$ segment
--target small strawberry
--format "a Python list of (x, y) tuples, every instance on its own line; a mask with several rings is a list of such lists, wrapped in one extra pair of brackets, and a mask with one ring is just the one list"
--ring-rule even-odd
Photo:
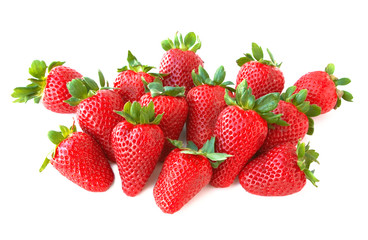
[(49, 131), (48, 136), (51, 142), (56, 145), (51, 158), (46, 158), (40, 169), (41, 173), (50, 162), (64, 177), (81, 187), (89, 191), (96, 192), (103, 192), (109, 189), (114, 180), (114, 175), (110, 165), (102, 150), (96, 141), (92, 137), (85, 133), (76, 131), (75, 124), (70, 128), (61, 125), (60, 128), (61, 132), (53, 131)]
[(203, 66), (203, 62), (201, 58), (195, 53), (201, 47), (201, 43), (195, 33), (191, 32), (185, 36), (184, 41), (181, 34), (176, 34), (175, 37), (174, 42), (170, 39), (162, 41), (161, 44), (164, 50), (166, 51), (161, 60), (159, 68), (159, 72), (168, 75), (163, 77), (163, 86), (178, 86), (185, 87), (186, 95), (190, 89), (194, 87), (194, 84), (191, 75), (192, 70), (197, 71), (199, 66)]
[(155, 77), (159, 76), (158, 74), (150, 73), (148, 72), (154, 67), (141, 64), (133, 54), (129, 50), (127, 60), (129, 65), (118, 69), (119, 74), (117, 78), (115, 79), (114, 84), (114, 89), (123, 99), (124, 103), (129, 101), (133, 102), (134, 101), (139, 101), (140, 97), (145, 93), (144, 85), (142, 81), (142, 77), (148, 83), (154, 81)]
[[(12, 97), (17, 99), (13, 102), (21, 103), (26, 102), (31, 99), (33, 99), (35, 103), (39, 103), (41, 99), (44, 106), (50, 111), (58, 113), (75, 113), (77, 108), (63, 102), (71, 97), (66, 86), (67, 83), (76, 78), (82, 78), (82, 75), (76, 71), (68, 67), (62, 66), (65, 62), (58, 62), (60, 61), (52, 62), (48, 67), (44, 61), (36, 60), (32, 62), (29, 72), (33, 78), (28, 78), (32, 83), (24, 87), (19, 87), (15, 88)], [(46, 76), (46, 70), (48, 73)]]
[(173, 145), (179, 148), (173, 150), (166, 158), (158, 179), (153, 189), (153, 193), (157, 206), (165, 213), (173, 214), (178, 211), (202, 189), (209, 183), (212, 175), (212, 167), (216, 168), (222, 162), (231, 155), (220, 153), (214, 153), (214, 145), (215, 139), (214, 137), (207, 141), (199, 151), (193, 142), (188, 142), (187, 148), (183, 148), (183, 143), (179, 141), (172, 141)]
[(163, 86), (161, 81), (157, 81), (148, 84), (147, 87), (150, 92), (143, 95), (140, 99), (140, 103), (144, 106), (148, 106), (152, 102), (153, 102), (156, 114), (156, 115), (165, 113), (159, 125), (163, 132), (166, 139), (164, 147), (161, 155), (161, 159), (164, 160), (165, 158), (173, 148), (172, 144), (167, 140), (167, 138), (175, 140), (179, 139), (181, 133), (187, 118), (188, 110), (188, 106), (186, 100), (184, 96), (185, 88), (183, 87), (179, 87)]
[(276, 146), (259, 155), (247, 164), (240, 174), (239, 177), (239, 182), (244, 189), (250, 193), (263, 196), (283, 196), (292, 194), (300, 191), (306, 185), (306, 179), (310, 180), (314, 186), (319, 181), (313, 174), (314, 171), (310, 171), (309, 168), (311, 163), (315, 162), (319, 163), (317, 160), (319, 154), (313, 150), (309, 148), (309, 144), (305, 146), (305, 144), (299, 142), (296, 149), (294, 144), (286, 143)]
[(78, 122), (83, 131), (92, 136), (101, 146), (108, 159), (113, 162), (115, 161), (110, 139), (111, 132), (117, 123), (121, 122), (124, 119), (113, 111), (121, 111), (125, 105), (119, 94), (111, 90), (107, 87), (105, 87), (105, 80), (101, 72), (99, 71), (101, 90), (98, 86), (95, 81), (87, 77), (80, 79), (75, 79), (67, 84), (68, 89), (72, 96), (73, 97), (65, 101), (74, 106), (78, 106), (76, 114)]
[(226, 89), (225, 100), (228, 105), (220, 114), (217, 121), (214, 133), (216, 140), (216, 152), (226, 153), (234, 156), (229, 158), (214, 171), (211, 184), (216, 187), (227, 187), (231, 185), (237, 176), (248, 161), (257, 151), (261, 146), (266, 138), (268, 128), (267, 123), (275, 123), (281, 125), (288, 124), (280, 119), (281, 114), (277, 115), (271, 112), (277, 107), (279, 100), (279, 93), (271, 93), (257, 99), (251, 94), (251, 88), (249, 88), (245, 79), (236, 89), (236, 99), (233, 98), (228, 95), (228, 91)]
[(241, 67), (238, 73), (236, 80), (236, 86), (241, 83), (245, 79), (247, 79), (248, 85), (253, 91), (253, 95), (258, 98), (269, 93), (276, 92), (281, 93), (284, 87), (285, 80), (283, 74), (280, 69), (281, 63), (279, 64), (276, 63), (273, 56), (268, 48), (267, 51), (270, 57), (271, 61), (263, 59), (263, 50), (256, 43), (252, 43), (252, 49), (253, 57), (250, 53), (245, 54), (245, 57), (239, 58), (236, 63)]
[(306, 100), (308, 92), (305, 88), (297, 93), (293, 94), (296, 88), (297, 87), (293, 86), (287, 89), (285, 93), (281, 94), (279, 103), (276, 109), (273, 110), (273, 113), (278, 114), (282, 114), (282, 120), (286, 121), (290, 126), (282, 126), (274, 124), (269, 128), (267, 136), (260, 150), (260, 151), (264, 151), (274, 146), (284, 143), (288, 142), (294, 145), (294, 146), (298, 143), (299, 139), (303, 139), (306, 134), (312, 135), (314, 130), (314, 122), (312, 117), (318, 116), (321, 112), (321, 108), (314, 104), (311, 104)]
[(122, 183), (122, 189), (125, 194), (129, 196), (135, 196), (141, 192), (148, 179), (152, 173), (159, 159), (164, 143), (164, 134), (158, 125), (163, 115), (163, 114), (155, 116), (154, 106), (153, 102), (142, 108), (138, 102), (127, 102), (124, 106), (124, 111), (116, 112), (127, 120), (116, 125), (111, 134), (112, 148), (113, 146), (116, 161), (121, 179)]
[(341, 104), (341, 98), (349, 102), (352, 102), (353, 98), (352, 94), (346, 91), (343, 91), (336, 88), (337, 86), (350, 84), (351, 80), (348, 78), (341, 78), (339, 79), (333, 75), (335, 68), (334, 64), (328, 64), (324, 71), (318, 71), (310, 72), (304, 75), (294, 84), (297, 88), (296, 90), (297, 92), (303, 89), (308, 89), (308, 95), (306, 99), (308, 101), (312, 104), (315, 104), (321, 107), (321, 114), (326, 113), (333, 109), (337, 109)]
[(187, 141), (193, 141), (195, 145), (201, 148), (205, 142), (211, 138), (213, 134), (218, 116), (221, 111), (225, 109), (227, 105), (224, 99), (225, 89), (236, 91), (228, 86), (233, 82), (224, 82), (226, 73), (223, 66), (218, 68), (214, 76), (213, 80), (210, 79), (208, 73), (200, 66), (199, 66), (197, 75), (193, 69), (192, 74), (193, 81), (196, 87), (192, 88), (187, 95), (187, 99), (189, 110), (186, 129), (187, 129)]

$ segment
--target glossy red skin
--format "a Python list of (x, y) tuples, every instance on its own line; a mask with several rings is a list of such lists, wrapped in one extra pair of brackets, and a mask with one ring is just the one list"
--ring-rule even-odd
[(260, 150), (258, 151), (262, 152), (275, 146), (281, 144), (288, 142), (295, 146), (298, 142), (299, 139), (303, 139), (308, 132), (309, 124), (308, 118), (305, 114), (301, 112), (291, 103), (280, 100), (278, 106), (272, 112), (276, 114), (283, 114), (280, 118), (290, 124), (287, 126), (280, 126), (273, 123), (273, 128), (269, 128), (267, 136)]
[(248, 85), (252, 90), (252, 94), (257, 98), (273, 92), (277, 92), (281, 93), (284, 87), (285, 82), (283, 74), (279, 68), (260, 63), (257, 61), (251, 61), (244, 64), (240, 69), (237, 76), (236, 81), (236, 87), (246, 78)]
[(116, 161), (121, 179), (122, 183), (122, 189), (125, 194), (129, 196), (135, 196), (141, 192), (154, 169), (159, 159), (164, 143), (164, 135), (161, 129), (156, 125), (150, 124), (138, 125), (134, 125), (126, 121), (124, 121), (115, 126), (111, 134), (111, 139)]
[(42, 100), (44, 107), (53, 112), (60, 113), (75, 113), (77, 109), (77, 106), (72, 106), (65, 102), (64, 101), (72, 97), (69, 92), (66, 85), (69, 82), (73, 79), (78, 78), (82, 78), (82, 75), (76, 71), (68, 67), (64, 66), (58, 66), (53, 68), (47, 76), (45, 90), (44, 88)]
[(102, 150), (95, 140), (87, 134), (82, 132), (74, 132), (66, 139), (61, 142), (56, 149), (54, 157), (49, 162), (64, 176), (71, 181), (81, 187), (89, 191), (96, 192), (103, 192), (109, 189), (114, 180), (114, 175), (109, 163)]
[(334, 109), (338, 99), (336, 91), (336, 87), (333, 81), (331, 80), (329, 75), (325, 72), (321, 71), (314, 71), (316, 72), (311, 72), (304, 75), (293, 85), (297, 87), (296, 93), (303, 89), (308, 89), (308, 94), (306, 100), (310, 102), (310, 104), (315, 104), (321, 107), (321, 114), (326, 113)]
[(76, 114), (78, 122), (82, 130), (92, 136), (101, 146), (104, 152), (110, 161), (115, 162), (113, 150), (111, 144), (110, 138), (111, 132), (116, 125), (120, 122), (124, 120), (124, 118), (118, 114), (113, 111), (123, 111), (124, 103), (121, 98), (116, 92), (109, 90), (99, 90), (95, 95), (88, 98), (82, 101), (78, 106), (77, 112)]
[(187, 99), (189, 110), (186, 129), (187, 131), (187, 135), (186, 137), (187, 141), (193, 141), (199, 149), (203, 146), (205, 142), (213, 136), (216, 123), (218, 117), (222, 110), (224, 110), (227, 106), (227, 105), (224, 99), (225, 92), (225, 88), (219, 86), (201, 85), (193, 88), (188, 92)]
[(119, 88), (113, 90), (118, 93), (121, 97), (122, 98), (124, 103), (128, 102), (129, 101), (133, 102), (135, 101), (139, 101), (140, 97), (145, 94), (145, 92), (144, 85), (142, 81), (142, 77), (144, 77), (145, 81), (149, 83), (154, 81), (154, 77), (144, 72), (136, 72), (131, 70), (128, 70), (121, 72), (115, 80), (114, 83), (114, 88)]
[(201, 58), (195, 53), (191, 51), (183, 51), (179, 49), (170, 49), (164, 54), (161, 60), (159, 68), (159, 72), (168, 74), (170, 75), (165, 76), (162, 81), (164, 86), (171, 86), (175, 87), (176, 86), (185, 87), (185, 96), (191, 88), (195, 87), (192, 78), (191, 73), (193, 69), (198, 72), (198, 66), (203, 66), (203, 62)]
[(187, 118), (188, 110), (188, 105), (184, 97), (158, 96), (152, 98), (151, 93), (147, 93), (141, 97), (140, 102), (142, 106), (147, 106), (153, 100), (156, 115), (164, 113), (163, 117), (160, 122), (159, 126), (162, 130), (166, 139), (164, 147), (162, 151), (161, 160), (164, 160), (166, 157), (174, 147), (166, 138), (178, 140), (183, 128)]
[(157, 205), (164, 213), (172, 214), (178, 211), (211, 181), (212, 169), (210, 162), (206, 157), (198, 155), (193, 155), (181, 153), (182, 149), (174, 149), (166, 158), (161, 172), (153, 190), (153, 194)]
[(215, 147), (215, 152), (226, 153), (232, 155), (232, 157), (227, 158), (224, 162), (220, 164), (218, 168), (214, 169), (211, 184), (215, 187), (220, 187), (222, 188), (230, 186), (245, 165), (261, 146), (266, 138), (268, 126), (265, 120), (261, 118), (259, 114), (252, 110), (244, 110), (237, 106), (229, 106), (220, 113), (217, 121), (214, 133), (216, 138)]
[(304, 172), (300, 170), (299, 166), (297, 164), (297, 157), (295, 145), (288, 143), (284, 143), (273, 148), (255, 158), (246, 165), (239, 175), (239, 182), (244, 189), (250, 193), (263, 196), (283, 196), (292, 194), (300, 191), (306, 185), (306, 178)]

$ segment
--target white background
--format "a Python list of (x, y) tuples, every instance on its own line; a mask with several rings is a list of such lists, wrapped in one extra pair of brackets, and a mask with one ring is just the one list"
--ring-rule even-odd
[[(368, 20), (363, 1), (188, 1), (43, 1), (5, 1), (0, 3), (0, 13), (1, 125), (1, 150), (0, 181), (2, 195), (0, 199), (0, 239), (148, 239), (290, 239), (347, 239), (367, 239), (367, 171), (366, 138), (367, 133), (365, 112), (367, 104), (364, 94), (367, 88), (366, 58), (368, 54), (366, 33)], [(198, 52), (205, 63), (205, 67), (212, 76), (218, 66), (224, 65), (227, 75), (226, 79), (234, 81), (239, 68), (234, 61), (244, 53), (249, 52), (253, 41), (272, 51), (277, 61), (283, 61), (282, 69), (288, 87), (307, 71), (322, 70), (330, 61), (336, 65), (335, 75), (339, 77), (351, 77), (352, 83), (344, 89), (354, 93), (354, 103), (343, 102), (340, 109), (316, 118), (315, 134), (305, 139), (320, 153), (320, 166), (315, 165), (316, 175), (320, 180), (319, 187), (315, 189), (309, 182), (300, 193), (285, 197), (261, 197), (249, 194), (236, 181), (230, 188), (218, 189), (208, 186), (176, 214), (167, 216), (156, 206), (152, 194), (152, 189), (160, 169), (156, 170), (142, 193), (133, 198), (125, 196), (122, 191), (116, 166), (112, 167), (117, 177), (114, 184), (106, 193), (90, 193), (80, 188), (62, 177), (51, 165), (42, 173), (37, 172), (44, 158), (53, 147), (47, 136), (48, 130), (57, 129), (59, 124), (71, 125), (73, 115), (58, 115), (30, 102), (26, 104), (13, 104), (10, 95), (14, 87), (25, 85), (29, 76), (28, 69), (33, 59), (41, 59), (49, 63), (54, 60), (66, 61), (66, 65), (76, 69), (84, 75), (97, 79), (97, 70), (101, 69), (111, 83), (117, 75), (116, 69), (126, 64), (127, 51), (131, 50), (142, 63), (157, 66), (164, 52), (159, 42), (169, 37), (173, 38), (176, 31), (184, 33), (193, 31), (200, 36), (202, 47)]]

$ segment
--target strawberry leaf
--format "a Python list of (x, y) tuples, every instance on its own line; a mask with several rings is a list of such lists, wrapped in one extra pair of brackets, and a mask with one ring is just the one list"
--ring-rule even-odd
[(254, 58), (258, 61), (262, 59), (263, 59), (263, 52), (262, 48), (255, 43), (253, 41), (252, 46), (252, 51)]

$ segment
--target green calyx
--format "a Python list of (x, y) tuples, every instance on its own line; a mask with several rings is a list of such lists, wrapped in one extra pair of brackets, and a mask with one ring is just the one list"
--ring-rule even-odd
[(46, 85), (46, 80), (47, 78), (46, 71), (49, 73), (54, 67), (59, 66), (64, 64), (65, 62), (56, 61), (52, 62), (48, 67), (44, 61), (34, 60), (29, 68), (29, 72), (32, 77), (28, 79), (31, 83), (24, 87), (19, 87), (15, 88), (13, 94), (12, 92), (11, 96), (17, 99), (12, 102), (17, 103), (26, 103), (28, 100), (33, 99), (35, 103), (39, 103), (42, 97), (43, 92)]
[(199, 49), (201, 48), (201, 42), (194, 32), (190, 32), (183, 38), (182, 34), (177, 32), (175, 35), (174, 42), (170, 39), (165, 40), (161, 42), (161, 45), (164, 50), (167, 51), (171, 49), (180, 49), (184, 51), (190, 51), (195, 52)]
[(300, 169), (305, 173), (306, 177), (313, 185), (317, 187), (316, 182), (320, 182), (319, 181), (314, 175), (314, 170), (309, 170), (311, 163), (315, 162), (319, 164), (317, 160), (319, 153), (312, 149), (310, 149), (309, 142), (306, 146), (305, 143), (301, 143), (299, 140), (297, 147), (296, 154), (297, 152), (298, 159), (297, 163)]
[(188, 141), (187, 146), (183, 148), (183, 142), (178, 140), (174, 140), (168, 139), (174, 146), (180, 149), (182, 149), (181, 153), (195, 155), (200, 155), (204, 156), (209, 159), (212, 167), (216, 168), (224, 161), (229, 157), (233, 157), (232, 156), (225, 153), (216, 153), (215, 150), (215, 137), (211, 137), (211, 139), (207, 141), (206, 142), (201, 149), (197, 149), (199, 148), (191, 141)]
[(167, 86), (163, 86), (163, 85), (162, 81), (158, 78), (155, 78), (154, 82), (148, 83), (143, 79), (142, 80), (145, 86), (146, 90), (150, 92), (152, 97), (163, 96), (181, 97), (185, 97), (185, 87), (181, 87), (177, 86), (178, 87)]
[(308, 93), (307, 89), (303, 89), (299, 91), (300, 92), (294, 94), (295, 90), (296, 90), (296, 86), (290, 86), (285, 92), (281, 94), (280, 99), (287, 102), (292, 103), (298, 110), (299, 111), (303, 113), (308, 117), (309, 125), (308, 131), (307, 133), (308, 135), (312, 135), (314, 131), (314, 122), (312, 118), (317, 116), (321, 114), (321, 108), (315, 104), (310, 104), (310, 102), (309, 101), (305, 101)]
[[(69, 128), (65, 126), (61, 125), (58, 127), (60, 127), (60, 131), (56, 131), (52, 130), (48, 132), (48, 137), (50, 141), (54, 144), (55, 144), (55, 147), (51, 153), (51, 157), (54, 157), (56, 149), (61, 142), (66, 139), (73, 133), (77, 131), (76, 127), (73, 122), (73, 125)], [(42, 165), (39, 170), (39, 172), (41, 172), (46, 168), (50, 161), (49, 157), (46, 157)]]
[(257, 112), (260, 116), (270, 124), (276, 124), (282, 126), (288, 126), (289, 124), (281, 119), (282, 114), (275, 114), (270, 111), (274, 110), (277, 107), (280, 99), (280, 93), (270, 93), (261, 97), (257, 99), (252, 94), (252, 89), (248, 87), (247, 81), (243, 80), (236, 88), (235, 98), (229, 96), (227, 89), (224, 97), (226, 103), (230, 106), (234, 105), (240, 107), (245, 110), (253, 110)]
[(280, 67), (282, 63), (277, 64), (272, 54), (268, 48), (267, 47), (267, 52), (270, 58), (270, 60), (265, 60), (262, 48), (255, 43), (253, 41), (252, 46), (252, 54), (248, 53), (244, 54), (245, 56), (240, 58), (236, 61), (238, 65), (240, 67), (246, 63), (252, 61), (257, 61), (263, 64), (280, 68)]
[(67, 83), (67, 86), (69, 93), (73, 96), (67, 100), (65, 100), (65, 102), (72, 106), (77, 106), (81, 101), (94, 95), (95, 95), (98, 90), (103, 89), (111, 89), (108, 82), (106, 82), (104, 76), (100, 70), (98, 71), (100, 86), (102, 87), (99, 87), (97, 83), (93, 79), (86, 77), (74, 79), (71, 81)]
[(160, 122), (162, 118), (164, 113), (160, 114), (156, 116), (155, 115), (154, 105), (152, 101), (146, 106), (142, 106), (137, 102), (136, 101), (132, 103), (130, 102), (125, 103), (123, 110), (124, 111), (115, 111), (115, 112), (123, 117), (130, 123), (134, 125), (143, 124), (151, 124), (158, 125)]
[[(335, 70), (335, 68), (334, 64), (331, 63), (327, 65), (325, 69), (325, 72), (329, 74), (330, 78), (334, 83), (336, 87), (348, 85), (351, 81), (349, 78), (337, 78), (337, 77), (333, 75)], [(336, 109), (341, 106), (341, 99), (344, 99), (345, 101), (352, 102), (353, 100), (353, 95), (349, 92), (348, 91), (340, 90), (336, 88), (336, 92), (338, 97), (337, 104), (336, 102), (335, 109)]]
[(210, 78), (206, 70), (201, 66), (199, 66), (198, 69), (198, 75), (193, 69), (192, 74), (192, 78), (195, 85), (196, 86), (205, 85), (216, 86), (220, 86), (229, 90), (232, 92), (236, 92), (234, 88), (227, 86), (233, 84), (233, 82), (229, 81), (224, 82), (226, 74), (226, 73), (223, 66), (220, 66), (216, 71), (214, 75), (213, 80), (211, 79)]

